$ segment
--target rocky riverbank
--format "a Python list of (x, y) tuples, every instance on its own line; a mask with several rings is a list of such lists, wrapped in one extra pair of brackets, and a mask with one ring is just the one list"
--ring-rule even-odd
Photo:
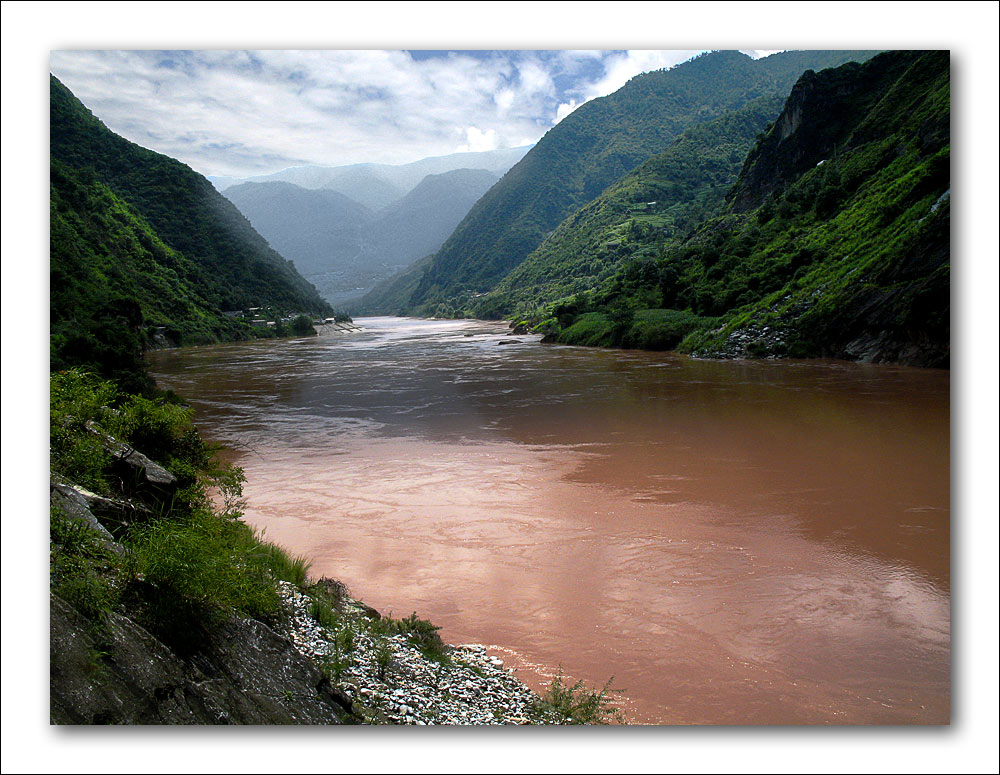
[(349, 597), (338, 583), (323, 579), (317, 586), (331, 591), (336, 603), (335, 621), (325, 626), (317, 620), (315, 598), (285, 582), (280, 586), (286, 614), (281, 631), (301, 653), (322, 666), (337, 688), (353, 700), (355, 710), (366, 723), (425, 725), (475, 725), (560, 723), (552, 711), (546, 711), (540, 698), (513, 675), (499, 658), (489, 656), (482, 645), (445, 646), (431, 656), (403, 632), (394, 632), (374, 610)]

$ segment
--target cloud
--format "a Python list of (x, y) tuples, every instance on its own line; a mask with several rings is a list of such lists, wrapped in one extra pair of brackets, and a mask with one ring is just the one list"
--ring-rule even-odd
[(498, 148), (496, 131), (492, 129), (483, 131), (475, 127), (468, 127), (466, 131), (467, 142), (456, 149), (460, 152), (477, 152), (494, 150)]
[(589, 87), (583, 101), (610, 94), (622, 87), (633, 77), (639, 74), (672, 67), (702, 52), (698, 50), (662, 51), (657, 50), (630, 50), (613, 55), (605, 65), (605, 76)]
[(114, 131), (139, 144), (178, 158), (205, 174), (238, 176), (264, 173), (299, 164), (400, 163), (458, 151), (512, 147), (534, 141), (584, 101), (612, 92), (641, 71), (674, 65), (698, 52), (634, 51), (498, 51), (438, 52), (309, 50), (297, 51), (87, 51), (52, 51), (50, 70)]

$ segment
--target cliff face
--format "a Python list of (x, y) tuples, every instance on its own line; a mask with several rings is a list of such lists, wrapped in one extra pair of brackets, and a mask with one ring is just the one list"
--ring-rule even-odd
[(55, 594), (50, 601), (50, 718), (55, 724), (291, 724), (320, 725), (358, 723), (350, 699), (334, 688), (313, 662), (261, 622), (235, 617), (218, 627), (206, 628), (196, 635), (197, 648), (183, 655), (122, 613), (111, 613), (99, 637), (94, 636), (87, 620)]
[[(914, 100), (920, 100), (920, 88), (948, 66), (948, 52), (890, 52), (876, 57), (863, 64), (853, 62), (817, 73), (808, 69), (795, 84), (780, 115), (747, 156), (738, 180), (727, 196), (732, 212), (746, 212), (761, 206), (767, 196), (779, 192), (810, 169), (837, 153), (848, 152), (885, 134), (889, 123), (894, 130), (907, 124), (907, 112), (912, 111)], [(915, 129), (921, 136), (923, 149), (948, 143), (948, 116)]]
[[(733, 310), (722, 328), (694, 337), (687, 345), (699, 355), (730, 357), (789, 355), (795, 357), (825, 357), (947, 368), (950, 354), (950, 63), (947, 51), (900, 51), (884, 53), (866, 62), (801, 76), (779, 117), (750, 153), (737, 182), (727, 196), (731, 219), (719, 229), (714, 254), (720, 257), (713, 270), (723, 277), (755, 279), (768, 293), (752, 304)], [(709, 232), (703, 230), (691, 247), (704, 252)]]

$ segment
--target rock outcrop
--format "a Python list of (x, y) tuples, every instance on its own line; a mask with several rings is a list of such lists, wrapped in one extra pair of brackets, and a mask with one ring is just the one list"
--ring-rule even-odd
[(358, 723), (348, 698), (334, 689), (313, 662), (302, 655), (287, 639), (279, 636), (261, 622), (235, 617), (219, 626), (199, 632), (197, 649), (183, 657), (128, 617), (118, 613), (111, 614), (99, 632), (71, 606), (53, 594), (50, 605), (50, 719), (54, 724), (298, 724), (313, 725)]

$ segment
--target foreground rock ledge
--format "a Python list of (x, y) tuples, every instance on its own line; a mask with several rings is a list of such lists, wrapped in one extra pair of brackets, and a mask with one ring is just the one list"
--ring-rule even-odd
[[(559, 723), (539, 711), (539, 698), (480, 645), (448, 647), (445, 660), (425, 656), (404, 634), (384, 635), (365, 627), (379, 614), (345, 594), (339, 602), (337, 627), (321, 627), (310, 611), (311, 599), (291, 584), (280, 584), (285, 615), (275, 629), (255, 620), (235, 618), (198, 635), (196, 650), (181, 655), (124, 614), (112, 614), (98, 638), (88, 621), (55, 594), (50, 597), (50, 719), (53, 724), (267, 724), (317, 725), (370, 723), (423, 725), (446, 724), (461, 725)], [(345, 649), (344, 630), (350, 630), (350, 649)]]

